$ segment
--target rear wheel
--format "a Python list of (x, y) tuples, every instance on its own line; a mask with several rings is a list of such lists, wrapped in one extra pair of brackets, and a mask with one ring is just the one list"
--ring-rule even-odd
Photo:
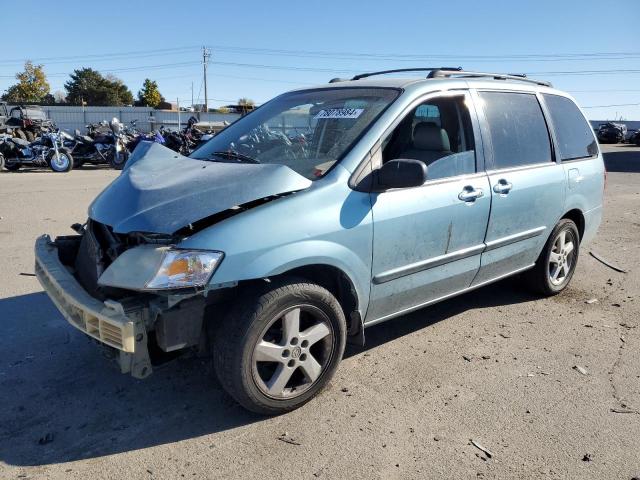
[(53, 149), (49, 155), (48, 161), (50, 168), (55, 172), (68, 172), (72, 170), (73, 166), (73, 159), (68, 149), (64, 148), (59, 148), (57, 154)]
[(579, 233), (575, 223), (568, 219), (562, 219), (553, 230), (534, 268), (524, 274), (528, 284), (535, 292), (548, 296), (556, 295), (567, 287), (575, 271), (578, 259), (580, 244)]
[(215, 333), (213, 348), (216, 373), (226, 391), (248, 410), (263, 414), (279, 414), (298, 408), (316, 395), (327, 383), (333, 375), (344, 352), (346, 336), (346, 321), (341, 307), (333, 295), (322, 287), (297, 279), (288, 279), (275, 284), (271, 283), (260, 289), (251, 291), (238, 307), (232, 309)]

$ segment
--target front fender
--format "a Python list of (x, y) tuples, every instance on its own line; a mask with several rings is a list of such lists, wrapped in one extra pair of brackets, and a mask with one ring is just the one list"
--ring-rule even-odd
[(263, 251), (250, 260), (244, 255), (227, 254), (224, 260), (212, 278), (211, 283), (212, 288), (232, 282), (263, 278), (282, 274), (299, 267), (314, 265), (327, 265), (341, 270), (350, 280), (354, 286), (358, 299), (359, 309), (365, 309), (368, 302), (370, 286), (370, 267), (354, 252), (342, 245), (324, 240), (306, 240)]

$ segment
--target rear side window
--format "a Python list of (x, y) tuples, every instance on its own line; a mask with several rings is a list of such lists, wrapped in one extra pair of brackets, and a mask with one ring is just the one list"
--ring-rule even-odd
[(488, 92), (479, 92), (481, 97), (491, 137), (494, 161), (494, 168), (498, 169), (514, 167), (525, 165), (551, 162), (552, 158), (550, 140), (545, 120), (539, 103), (535, 95), (524, 93)]
[(574, 102), (568, 98), (549, 94), (543, 94), (544, 101), (547, 105), (557, 140), (560, 158), (564, 161), (594, 156), (598, 154), (597, 142), (589, 125)]

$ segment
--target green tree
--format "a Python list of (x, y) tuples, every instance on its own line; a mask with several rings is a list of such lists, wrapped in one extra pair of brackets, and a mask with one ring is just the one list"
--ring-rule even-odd
[(142, 89), (138, 93), (138, 101), (141, 105), (155, 108), (162, 102), (164, 102), (164, 98), (160, 93), (158, 87), (157, 82), (151, 80), (147, 78), (144, 80)]
[(129, 105), (133, 103), (133, 95), (126, 85), (119, 78), (112, 76), (105, 77), (97, 71), (90, 68), (76, 69), (70, 76), (70, 80), (64, 84), (67, 91), (67, 102), (73, 104), (80, 104), (83, 100), (87, 105), (102, 106), (116, 106)]
[(31, 61), (27, 60), (24, 67), (24, 71), (17, 73), (16, 76), (18, 83), (9, 87), (3, 96), (3, 100), (14, 103), (25, 103), (42, 102), (49, 93), (50, 89), (50, 85), (47, 81), (42, 65), (34, 65)]

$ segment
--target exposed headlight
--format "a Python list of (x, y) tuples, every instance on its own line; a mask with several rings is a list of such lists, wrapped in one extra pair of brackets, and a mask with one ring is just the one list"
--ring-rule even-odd
[(146, 284), (145, 288), (150, 290), (167, 289), (190, 287), (202, 287), (208, 282), (223, 257), (223, 252), (173, 249), (168, 249), (165, 253), (159, 268), (153, 278)]

